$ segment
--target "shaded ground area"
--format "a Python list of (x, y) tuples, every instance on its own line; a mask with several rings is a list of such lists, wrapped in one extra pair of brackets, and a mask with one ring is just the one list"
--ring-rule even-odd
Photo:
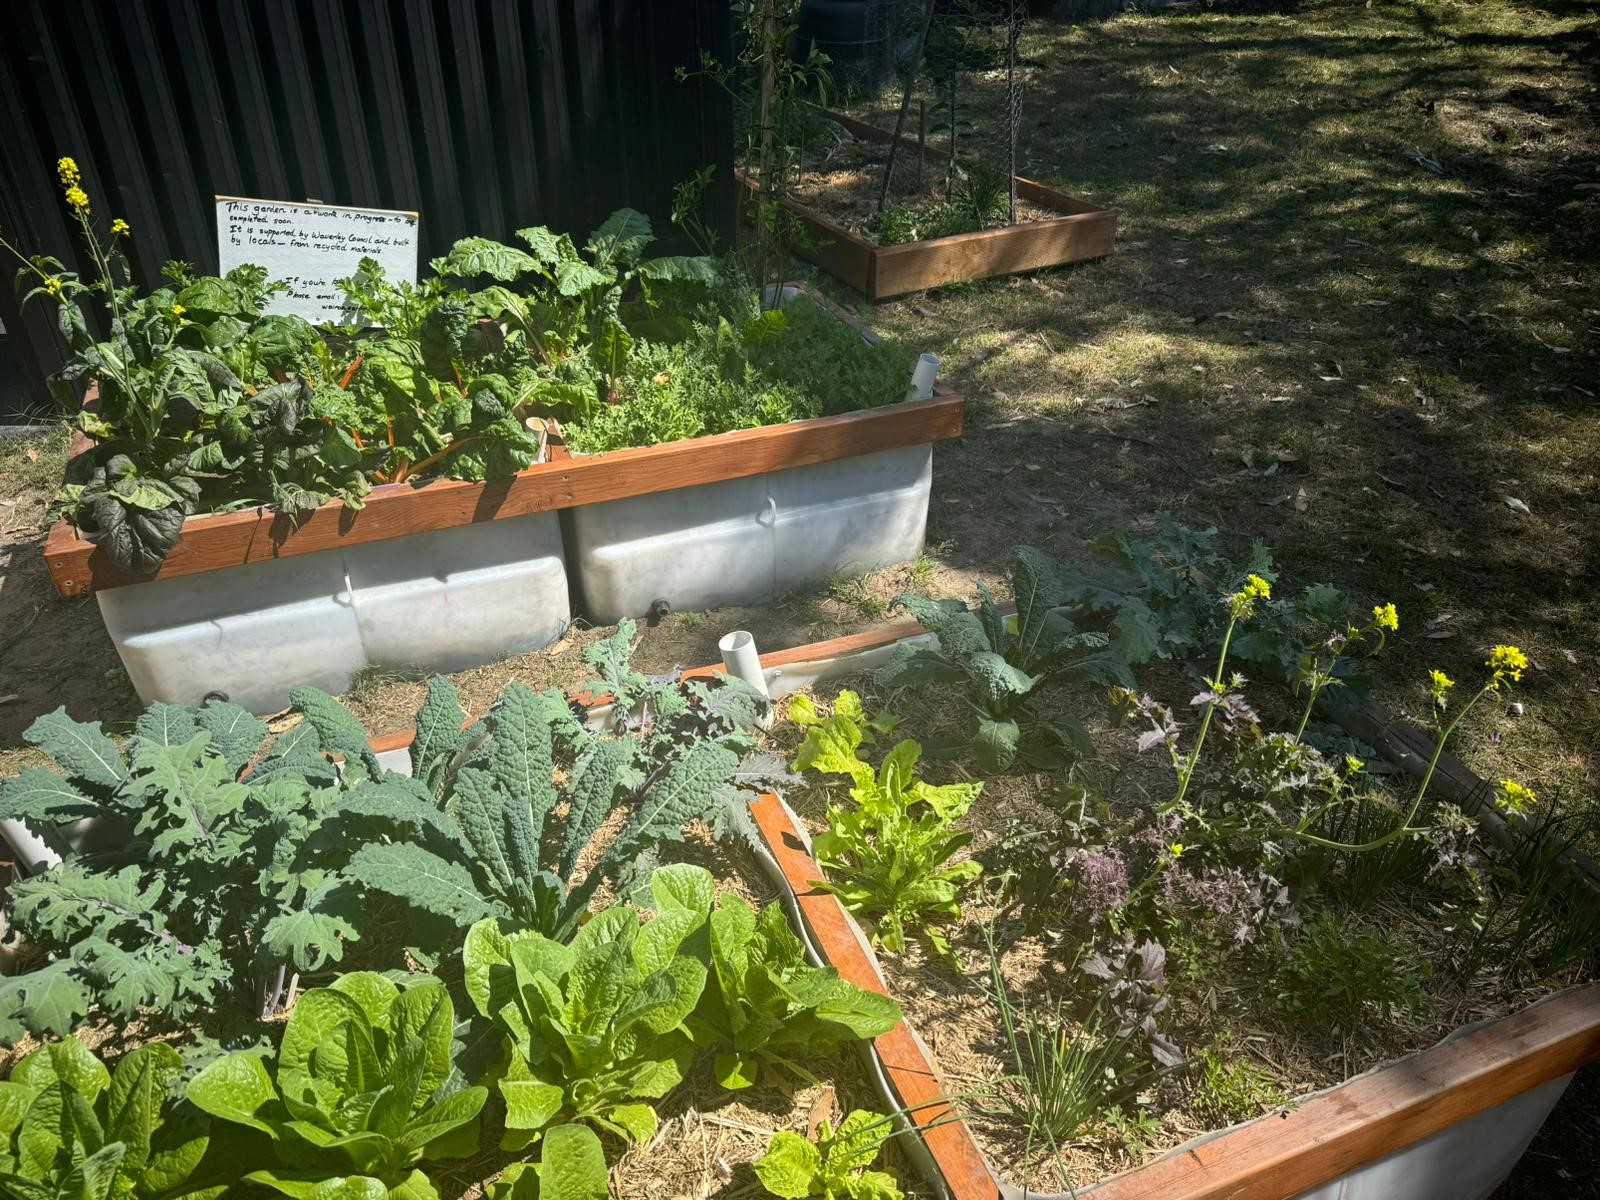
[[(1368, 602), (1394, 599), (1403, 619), (1377, 699), (1413, 717), (1425, 716), (1428, 667), (1471, 681), (1492, 643), (1515, 642), (1535, 661), (1518, 694), (1524, 715), (1486, 707), (1456, 748), (1482, 775), (1523, 779), (1548, 801), (1594, 809), (1600, 752), (1600, 550), (1594, 530), (1600, 515), (1600, 278), (1600, 22), (1589, 4), (1350, 2), (1188, 6), (1075, 27), (1037, 21), (1026, 36), (1024, 174), (1119, 208), (1123, 225), (1115, 258), (1069, 270), (946, 290), (870, 309), (869, 319), (890, 337), (944, 354), (947, 378), (971, 398), (967, 438), (938, 448), (927, 562), (760, 609), (677, 616), (648, 631), (640, 657), (652, 669), (714, 661), (717, 635), (744, 625), (770, 649), (835, 635), (880, 619), (885, 600), (906, 587), (969, 597), (974, 576), (1001, 577), (1017, 542), (1076, 557), (1089, 539), (1160, 511), (1271, 545), (1291, 582), (1333, 581)], [(34, 717), (57, 706), (125, 728), (138, 708), (91, 600), (57, 600), (39, 558), (46, 507), (65, 453), (65, 438), (0, 448), (0, 752), (14, 749)], [(1594, 1196), (1596, 1085), (1582, 1075), (1504, 1195)], [(478, 709), (507, 677), (564, 682), (576, 674), (581, 631), (556, 649), (467, 674), (463, 687)], [(374, 732), (403, 724), (421, 689), (377, 671), (359, 685), (354, 700)], [(981, 79), (967, 94), (979, 130), (1004, 93), (1000, 75)]]

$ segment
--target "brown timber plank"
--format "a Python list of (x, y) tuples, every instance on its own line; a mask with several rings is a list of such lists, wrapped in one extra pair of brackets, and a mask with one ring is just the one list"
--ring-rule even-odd
[(1572, 990), (1303, 1102), (1283, 1116), (1267, 1116), (1100, 1184), (1085, 1193), (1085, 1200), (1288, 1200), (1600, 1058), (1600, 984)]
[(936, 384), (934, 398), (851, 413), (539, 464), (509, 479), (484, 482), (440, 480), (418, 487), (402, 483), (375, 488), (359, 511), (335, 502), (311, 512), (295, 529), (280, 515), (262, 508), (192, 518), (158, 572), (144, 577), (120, 571), (103, 552), (62, 523), (52, 528), (44, 548), (47, 566), (60, 594), (70, 596), (101, 588), (192, 575), (258, 562), (497, 519), (506, 519), (820, 463), (961, 435), (964, 400)]
[[(903, 1019), (889, 1032), (874, 1039), (874, 1047), (888, 1077), (913, 1123), (923, 1127), (920, 1133), (954, 1200), (997, 1200), (1001, 1192), (965, 1124), (960, 1121), (946, 1098), (948, 1091), (917, 1038)], [(827, 963), (836, 968), (843, 979), (863, 989), (888, 996), (887, 988), (861, 945), (840, 902), (833, 895), (816, 890), (812, 885), (823, 877), (821, 869), (809, 855), (776, 794), (764, 794), (751, 804), (751, 812), (791, 889)]]
[(1111, 254), (1115, 245), (1116, 213), (1102, 210), (896, 246), (880, 247), (876, 253), (873, 301), (889, 298), (962, 280), (1025, 272)]

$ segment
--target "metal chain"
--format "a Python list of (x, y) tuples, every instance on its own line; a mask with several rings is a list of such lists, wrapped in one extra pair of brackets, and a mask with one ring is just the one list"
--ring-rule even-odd
[(1026, 0), (1010, 0), (1007, 55), (1007, 109), (1009, 204), (1009, 221), (1014, 224), (1017, 220), (1017, 201), (1018, 147), (1021, 119), (1023, 82), (1018, 72), (1018, 51), (1026, 10)]

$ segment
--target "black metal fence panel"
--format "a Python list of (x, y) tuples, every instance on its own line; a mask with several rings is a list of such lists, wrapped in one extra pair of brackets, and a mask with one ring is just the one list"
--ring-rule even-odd
[[(717, 163), (718, 186), (707, 198), (712, 227), (732, 229), (732, 108), (721, 88), (694, 73), (702, 49), (726, 60), (731, 38), (728, 0), (6, 0), (0, 7), (0, 229), (13, 244), (86, 268), (55, 174), (59, 156), (75, 157), (97, 216), (124, 218), (133, 228), (128, 253), (138, 280), (152, 285), (170, 258), (213, 272), (217, 265), (214, 195), (233, 195), (418, 211), (424, 259), (468, 233), (508, 239), (516, 228), (540, 223), (581, 237), (618, 206), (639, 208), (666, 237), (673, 187), (706, 163)], [(48, 404), (43, 381), (62, 355), (50, 307), (36, 302), (20, 313), (7, 268), (0, 286), (0, 313), (35, 405)]]

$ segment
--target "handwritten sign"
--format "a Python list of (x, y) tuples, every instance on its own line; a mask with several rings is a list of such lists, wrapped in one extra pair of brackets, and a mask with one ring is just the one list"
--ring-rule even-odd
[(217, 217), (220, 268), (223, 273), (242, 264), (264, 266), (272, 280), (288, 284), (289, 290), (274, 297), (266, 311), (299, 316), (314, 323), (349, 323), (353, 320), (334, 281), (353, 275), (362, 258), (375, 258), (391, 281), (416, 283), (418, 214), (410, 212), (218, 196)]

